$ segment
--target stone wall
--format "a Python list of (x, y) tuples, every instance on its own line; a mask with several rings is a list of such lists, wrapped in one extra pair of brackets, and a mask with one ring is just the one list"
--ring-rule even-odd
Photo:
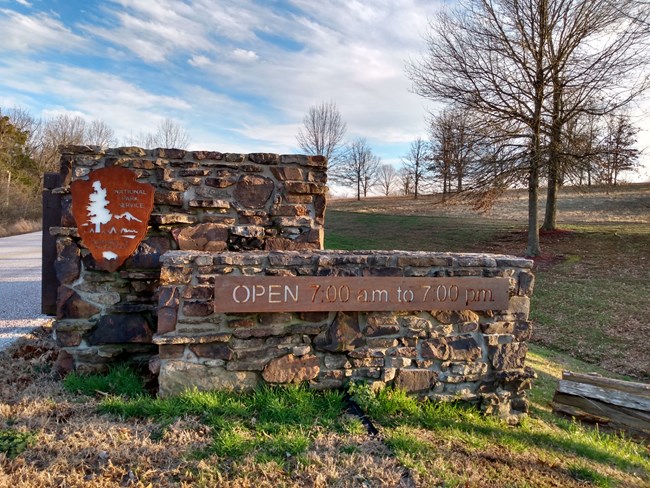
[[(126, 147), (104, 150), (94, 146), (62, 147), (61, 173), (62, 187), (55, 190), (62, 198), (61, 226), (49, 229), (57, 238), (56, 272), (59, 282), (55, 336), (61, 349), (59, 368), (75, 368), (80, 371), (94, 371), (104, 369), (107, 363), (125, 358), (145, 361), (158, 350), (151, 340), (156, 330), (160, 257), (169, 250), (233, 251), (299, 249), (322, 249), (326, 185), (326, 160), (321, 157), (267, 154), (240, 154), (170, 149), (145, 150), (137, 147)], [(138, 181), (152, 184), (155, 189), (155, 203), (146, 237), (135, 252), (118, 271), (111, 273), (100, 270), (79, 237), (71, 210), (70, 181), (83, 179), (93, 170), (112, 166), (126, 167), (137, 173)]]
[[(389, 251), (381, 252), (314, 251), (310, 252), (260, 252), (240, 253), (170, 252), (163, 256), (157, 333), (153, 341), (159, 345), (159, 385), (162, 396), (177, 393), (188, 387), (247, 389), (264, 382), (275, 383), (308, 382), (313, 389), (339, 387), (354, 379), (392, 384), (417, 394), (437, 398), (457, 398), (479, 402), (484, 411), (506, 417), (526, 412), (525, 392), (534, 373), (523, 365), (532, 328), (527, 315), (534, 279), (531, 271), (532, 261), (506, 256)], [(421, 277), (509, 277), (508, 305), (506, 310), (480, 312), (427, 310), (411, 312), (214, 313), (214, 283), (223, 275)]]

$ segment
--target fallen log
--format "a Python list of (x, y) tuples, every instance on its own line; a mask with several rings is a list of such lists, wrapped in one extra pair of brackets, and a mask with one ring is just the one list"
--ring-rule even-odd
[(570, 416), (582, 421), (593, 423), (618, 430), (623, 430), (635, 437), (650, 438), (650, 385), (646, 384), (606, 378), (594, 374), (586, 375), (565, 371), (554, 394), (552, 406), (554, 412)]

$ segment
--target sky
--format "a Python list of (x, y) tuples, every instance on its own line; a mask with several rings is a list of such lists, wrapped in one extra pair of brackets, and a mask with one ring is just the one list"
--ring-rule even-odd
[[(411, 92), (404, 65), (411, 59), (418, 59), (424, 51), (428, 23), (444, 0), (27, 0), (0, 0), (0, 108), (24, 108), (37, 117), (49, 117), (64, 113), (105, 122), (113, 128), (120, 143), (140, 133), (154, 132), (158, 123), (167, 118), (175, 119), (191, 136), (190, 149), (248, 153), (253, 152), (291, 153), (300, 152), (295, 136), (309, 107), (325, 101), (335, 101), (347, 126), (347, 140), (363, 136), (382, 161), (397, 165), (415, 137), (426, 137), (425, 119), (435, 106)], [(642, 128), (639, 147), (650, 145), (650, 117), (639, 111), (636, 120)], [(650, 179), (646, 166), (640, 179)]]

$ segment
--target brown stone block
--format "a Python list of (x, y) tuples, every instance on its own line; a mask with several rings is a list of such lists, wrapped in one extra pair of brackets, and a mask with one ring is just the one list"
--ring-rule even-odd
[(288, 325), (292, 320), (292, 315), (289, 313), (260, 313), (258, 317), (259, 323), (262, 325), (272, 325), (281, 324)]
[(208, 169), (194, 168), (190, 168), (192, 169), (181, 169), (178, 173), (180, 177), (197, 177), (205, 176), (209, 175), (211, 171)]
[(99, 308), (85, 301), (72, 289), (65, 286), (60, 286), (58, 290), (57, 299), (57, 319), (68, 318), (88, 318), (100, 312)]
[(233, 192), (233, 196), (237, 202), (245, 207), (252, 208), (263, 208), (270, 198), (276, 185), (271, 179), (264, 177), (252, 175), (244, 175), (239, 179)]
[(229, 236), (228, 227), (217, 224), (205, 223), (183, 228), (177, 228), (172, 231), (172, 234), (177, 243), (180, 250), (192, 250), (216, 252), (226, 250), (228, 237)]
[(57, 257), (54, 263), (57, 278), (61, 284), (69, 284), (73, 282), (79, 277), (81, 268), (80, 250), (76, 243), (69, 237), (57, 239), (56, 243), (57, 251)]
[(358, 359), (352, 359), (352, 363), (355, 368), (368, 367), (380, 367), (384, 366), (385, 358), (362, 358)]
[(208, 160), (221, 160), (223, 156), (221, 152), (198, 151), (194, 151), (190, 153), (192, 158), (199, 161)]
[(160, 257), (165, 253), (171, 249), (171, 243), (169, 238), (165, 236), (151, 236), (141, 242), (133, 255), (126, 260), (126, 267), (140, 269), (156, 269), (160, 268)]
[(193, 199), (188, 202), (189, 207), (200, 208), (217, 208), (226, 210), (230, 208), (230, 204), (227, 200), (221, 199)]
[(135, 343), (151, 343), (153, 334), (148, 321), (142, 315), (128, 314), (112, 314), (102, 316), (99, 320), (96, 327), (87, 335), (86, 339), (89, 345), (112, 344)]
[(183, 197), (184, 193), (182, 192), (163, 190), (165, 189), (156, 189), (154, 196), (154, 203), (160, 205), (183, 206)]
[(434, 311), (436, 310), (430, 312), (432, 316), (442, 324), (452, 324), (466, 322), (479, 322), (480, 318), (475, 312), (469, 310), (455, 311)]
[(294, 166), (283, 166), (281, 167), (272, 167), (271, 171), (275, 178), (281, 181), (291, 180), (296, 181), (304, 181), (304, 174), (302, 169)]
[(383, 348), (385, 349), (393, 347), (397, 347), (399, 344), (398, 340), (393, 338), (377, 337), (373, 338), (369, 336), (366, 340), (367, 345), (371, 348)]
[(186, 284), (190, 282), (192, 277), (191, 272), (191, 268), (187, 266), (164, 266), (161, 270), (160, 277), (161, 284)]
[(184, 344), (160, 344), (159, 347), (159, 355), (160, 359), (175, 359), (182, 358), (184, 354), (185, 346)]
[(305, 194), (283, 194), (283, 200), (290, 204), (309, 204), (313, 202), (315, 197), (313, 195)]
[(517, 321), (515, 327), (513, 335), (516, 341), (522, 342), (530, 340), (532, 338), (533, 328), (532, 322), (528, 321)]
[(187, 299), (202, 300), (211, 300), (214, 296), (214, 286), (186, 286), (183, 292), (183, 298)]
[(422, 392), (432, 389), (437, 382), (438, 377), (436, 372), (427, 370), (413, 369), (401, 369), (397, 371), (394, 383), (396, 387), (411, 393)]
[(421, 342), (421, 357), (424, 359), (448, 360), (451, 356), (451, 351), (446, 339), (443, 337), (435, 337), (430, 340)]
[(295, 240), (279, 237), (265, 238), (264, 245), (264, 249), (268, 251), (300, 251), (310, 249), (319, 249), (320, 245), (313, 243), (303, 243)]
[(515, 326), (514, 322), (510, 322), (496, 321), (498, 322), (484, 323), (480, 324), (481, 330), (484, 334), (511, 334), (514, 332)]
[(495, 370), (506, 370), (523, 368), (528, 347), (526, 343), (521, 343), (513, 342), (489, 347), (489, 358)]
[(253, 162), (257, 164), (261, 164), (272, 165), (278, 164), (279, 160), (279, 155), (271, 153), (248, 153), (248, 160)]
[(71, 196), (62, 196), (61, 201), (61, 216), (60, 225), (63, 227), (75, 227), (76, 225), (72, 211), (72, 205)]
[(320, 371), (320, 363), (318, 357), (311, 355), (296, 357), (292, 354), (288, 354), (284, 356), (270, 361), (265, 367), (262, 373), (264, 380), (271, 383), (298, 383), (311, 380), (317, 377)]
[(165, 181), (159, 184), (161, 187), (167, 189), (167, 190), (184, 192), (191, 185), (187, 181), (177, 180), (170, 181)]
[(83, 337), (83, 331), (77, 330), (56, 330), (56, 343), (58, 347), (75, 347), (79, 345)]
[(286, 334), (287, 328), (285, 324), (280, 324), (278, 325), (268, 326), (264, 327), (258, 326), (247, 328), (240, 328), (236, 329), (233, 333), (234, 337), (242, 339), (253, 338), (270, 337), (268, 336), (282, 335)]
[(451, 350), (450, 360), (454, 361), (474, 361), (482, 356), (482, 352), (480, 347), (474, 338), (470, 336), (463, 336), (463, 337), (447, 339), (447, 342)]
[(398, 334), (400, 331), (400, 325), (376, 324), (370, 324), (370, 322), (364, 331), (364, 334), (368, 337), (374, 337), (392, 335)]
[(237, 177), (229, 177), (227, 178), (205, 178), (204, 182), (208, 186), (216, 188), (225, 188), (229, 187), (233, 185), (237, 182)]
[(158, 309), (157, 322), (157, 334), (165, 334), (174, 331), (176, 326), (177, 320), (177, 308), (173, 307), (162, 307)]
[(64, 350), (60, 350), (57, 356), (53, 369), (54, 374), (60, 378), (62, 378), (74, 370), (74, 359), (72, 355), (68, 352)]
[(358, 313), (354, 312), (350, 313), (339, 312), (326, 332), (313, 339), (317, 349), (334, 352), (350, 351), (364, 344), (364, 339), (360, 330)]
[(162, 286), (159, 290), (159, 298), (158, 303), (160, 307), (178, 307), (179, 303), (179, 288), (176, 286)]
[(157, 148), (152, 151), (152, 155), (155, 157), (170, 159), (183, 159), (187, 152), (181, 149), (167, 148)]
[(329, 318), (329, 312), (300, 312), (298, 315), (301, 320), (308, 322), (323, 322)]
[(198, 357), (202, 358), (230, 360), (234, 357), (233, 351), (227, 344), (221, 343), (209, 343), (205, 344), (194, 344), (189, 346), (190, 350)]
[(416, 347), (410, 346), (405, 346), (403, 347), (397, 347), (388, 351), (387, 355), (395, 357), (399, 356), (400, 357), (404, 357), (414, 359), (417, 357), (417, 351)]
[(205, 317), (211, 315), (213, 312), (213, 306), (212, 302), (198, 301), (185, 301), (182, 308), (184, 316), (189, 317)]

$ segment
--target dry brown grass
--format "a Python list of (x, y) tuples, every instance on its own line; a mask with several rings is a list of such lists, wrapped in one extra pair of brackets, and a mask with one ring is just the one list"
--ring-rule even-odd
[(147, 420), (123, 420), (114, 416), (97, 414), (97, 407), (101, 398), (83, 397), (67, 393), (49, 370), (56, 355), (49, 328), (40, 328), (0, 355), (0, 429), (12, 428), (24, 432), (37, 433), (37, 443), (12, 460), (0, 452), (0, 486), (34, 488), (50, 486), (73, 487), (116, 487), (123, 486), (146, 487), (195, 487), (267, 487), (288, 486), (299, 487), (398, 486), (405, 471), (382, 443), (366, 436), (344, 436), (323, 432), (300, 461), (290, 461), (288, 470), (272, 462), (260, 463), (249, 457), (236, 461), (222, 459), (215, 456), (200, 459), (194, 454), (211, 441), (211, 429), (194, 418), (179, 418), (162, 430), (160, 424)]
[[(558, 204), (558, 219), (559, 223), (631, 222), (650, 223), (650, 183), (624, 185), (616, 187), (599, 186), (561, 189)], [(332, 200), (327, 208), (339, 211), (373, 213), (396, 215), (414, 215), (440, 217), (475, 217), (480, 215), (473, 207), (471, 200), (455, 196), (443, 201), (440, 194), (420, 196), (417, 201), (410, 197), (399, 196), (383, 197), (372, 197), (359, 201), (348, 199)], [(528, 205), (528, 193), (524, 190), (510, 190), (497, 198), (493, 208), (485, 214), (492, 219), (499, 219), (525, 223), (527, 219)], [(539, 201), (539, 218), (543, 219), (545, 200), (543, 189)]]
[(19, 219), (18, 221), (10, 223), (0, 223), (0, 238), (10, 236), (34, 232), (41, 230), (42, 226), (41, 221), (37, 220), (31, 220)]

